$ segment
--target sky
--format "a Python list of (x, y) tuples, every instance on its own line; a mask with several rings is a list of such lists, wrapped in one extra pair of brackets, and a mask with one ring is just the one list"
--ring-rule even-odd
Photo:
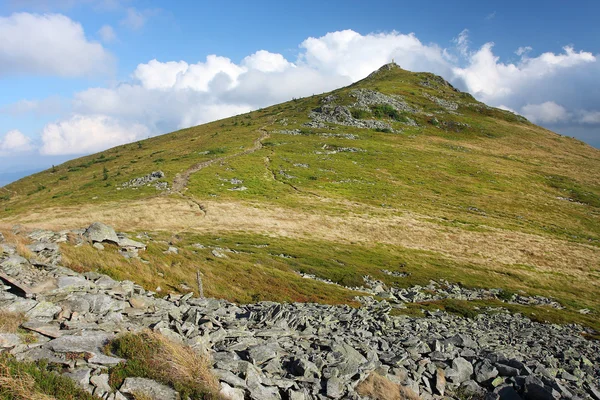
[(544, 0), (489, 2), (467, 0), (461, 1), (323, 1), (306, 0), (301, 2), (223, 0), (219, 2), (130, 0), (0, 0), (0, 186), (30, 173), (82, 155), (300, 97), (325, 92), (357, 81), (393, 59), (406, 70), (434, 72), (487, 104), (516, 112), (547, 128), (600, 148), (600, 24), (596, 23), (600, 10), (599, 1)]

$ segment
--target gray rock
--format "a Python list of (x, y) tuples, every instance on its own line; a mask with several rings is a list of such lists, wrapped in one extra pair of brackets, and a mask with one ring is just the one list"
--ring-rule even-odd
[(588, 383), (585, 385), (588, 392), (595, 400), (600, 400), (600, 390), (594, 384)]
[(475, 380), (479, 383), (486, 382), (498, 376), (498, 370), (493, 366), (489, 360), (485, 359), (483, 361), (478, 363), (475, 368)]
[(96, 387), (93, 392), (95, 396), (102, 397), (104, 394), (112, 392), (112, 389), (109, 384), (109, 374), (102, 374), (100, 375), (95, 375), (90, 378), (90, 383)]
[(244, 400), (245, 398), (245, 392), (243, 389), (231, 387), (227, 383), (221, 382), (221, 385), (220, 394), (226, 398), (232, 400)]
[(347, 344), (340, 344), (332, 346), (332, 354), (335, 359), (339, 360), (335, 366), (341, 377), (346, 376), (354, 376), (358, 371), (360, 366), (366, 363), (367, 359), (351, 346)]
[(78, 386), (85, 389), (89, 387), (92, 369), (88, 368), (81, 368), (74, 371), (63, 374), (65, 376), (69, 378), (75, 382)]
[(98, 354), (102, 354), (102, 347), (115, 337), (114, 335), (103, 331), (82, 332), (80, 335), (73, 335), (63, 336), (48, 342), (47, 347), (58, 353), (80, 352), (86, 352)]
[(496, 365), (496, 369), (497, 369), (500, 376), (518, 376), (520, 373), (519, 369), (511, 367), (510, 366), (499, 363), (497, 364)]
[(154, 400), (179, 400), (179, 394), (174, 390), (153, 380), (144, 378), (126, 378), (119, 390), (123, 393), (132, 395), (136, 393), (143, 394)]
[(512, 386), (500, 386), (500, 387), (495, 388), (494, 393), (498, 393), (500, 400), (522, 400), (522, 399)]
[(94, 222), (87, 228), (83, 235), (87, 240), (93, 243), (96, 242), (107, 242), (115, 244), (118, 244), (119, 239), (116, 233), (113, 228), (100, 222)]
[(12, 348), (20, 344), (21, 344), (21, 340), (19, 336), (19, 335), (11, 333), (0, 333), (0, 348)]
[(537, 378), (529, 376), (525, 379), (524, 388), (524, 398), (527, 400), (553, 400), (557, 399), (552, 390), (545, 387), (542, 381)]
[(251, 361), (256, 365), (260, 365), (278, 356), (279, 346), (275, 343), (270, 343), (268, 344), (255, 346), (251, 347), (248, 351)]
[(61, 307), (47, 301), (43, 301), (39, 303), (25, 314), (26, 318), (30, 319), (43, 320), (49, 321), (53, 319), (54, 315), (61, 311)]
[(459, 384), (466, 381), (470, 379), (470, 378), (473, 373), (473, 367), (470, 362), (461, 357), (455, 358), (452, 363), (452, 368), (446, 371), (446, 378), (456, 384)]
[(336, 377), (331, 377), (333, 378), (328, 379), (326, 385), (326, 391), (327, 397), (335, 399), (341, 398), (344, 394), (345, 391), (343, 382), (340, 378)]

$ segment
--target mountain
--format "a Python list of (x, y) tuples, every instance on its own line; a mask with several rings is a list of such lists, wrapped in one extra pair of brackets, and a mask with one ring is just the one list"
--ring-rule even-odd
[[(410, 72), (390, 63), (351, 86), (118, 147), (70, 161), (0, 188), (0, 229), (7, 231), (14, 225), (55, 230), (82, 228), (97, 220), (152, 241), (139, 258), (124, 258), (117, 247), (107, 245), (103, 252), (89, 246), (62, 246), (64, 262), (76, 270), (98, 270), (120, 279), (131, 279), (151, 290), (182, 293), (196, 286), (196, 271), (203, 272), (205, 294), (240, 302), (263, 300), (358, 304), (354, 298), (369, 279), (400, 288), (445, 281), (467, 288), (502, 289), (506, 298), (542, 296), (548, 303), (504, 304), (498, 299), (469, 302), (459, 298), (429, 298), (398, 312), (419, 313), (421, 309), (442, 308), (467, 312), (485, 305), (502, 305), (544, 321), (577, 322), (599, 329), (600, 293), (600, 151), (577, 140), (548, 131), (511, 112), (487, 106), (433, 74)], [(541, 306), (556, 301), (566, 309)]]

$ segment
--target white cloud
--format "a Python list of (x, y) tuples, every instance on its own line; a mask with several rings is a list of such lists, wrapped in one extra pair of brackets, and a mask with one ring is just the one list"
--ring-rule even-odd
[(126, 12), (126, 17), (121, 20), (121, 24), (131, 29), (135, 30), (139, 30), (145, 25), (146, 21), (146, 16), (141, 12), (132, 7), (129, 7)]
[(520, 114), (517, 111), (507, 106), (503, 105), (498, 105), (497, 108), (511, 112), (515, 114)]
[(104, 25), (99, 29), (98, 33), (103, 42), (108, 43), (115, 41), (117, 37), (115, 32), (111, 25)]
[(112, 56), (103, 48), (101, 44), (88, 41), (80, 24), (73, 21), (64, 15), (54, 14), (41, 15), (25, 13), (16, 13), (8, 17), (0, 17), (0, 76), (7, 75), (35, 74), (42, 75), (54, 75), (66, 77), (80, 76), (107, 72), (111, 70), (113, 62)]
[(11, 130), (6, 133), (3, 137), (0, 137), (0, 155), (6, 155), (23, 152), (31, 151), (33, 148), (31, 141), (31, 139), (23, 134), (18, 130)]
[(535, 123), (553, 124), (567, 121), (570, 117), (568, 111), (562, 106), (550, 101), (540, 104), (528, 104), (522, 107), (521, 112), (525, 117)]
[(487, 43), (478, 51), (470, 55), (469, 64), (466, 68), (454, 68), (455, 76), (462, 78), (470, 92), (487, 102), (497, 101), (514, 94), (523, 83), (543, 80), (558, 70), (596, 61), (595, 57), (589, 52), (575, 52), (571, 47), (564, 47), (564, 54), (545, 53), (535, 58), (525, 58), (518, 64), (506, 64), (499, 62), (499, 58), (492, 53), (493, 43)]
[(600, 111), (594, 111), (580, 110), (578, 114), (579, 114), (579, 118), (578, 121), (583, 124), (589, 124), (596, 125), (600, 124)]
[(463, 32), (462, 30), (458, 36), (452, 40), (455, 44), (457, 49), (462, 56), (467, 56), (468, 54), (469, 47), (468, 30), (464, 28)]
[(484, 18), (487, 20), (491, 20), (495, 18), (497, 13), (498, 12), (494, 11), (493, 12), (489, 14)]
[(70, 119), (56, 123), (46, 125), (42, 133), (42, 147), (40, 152), (44, 155), (84, 154), (99, 151), (114, 146), (145, 138), (148, 134), (148, 129), (140, 124), (125, 124), (113, 118), (106, 116), (90, 116), (74, 115)]
[[(61, 122), (50, 124), (44, 129), (44, 154), (84, 153), (97, 150), (142, 137), (165, 132), (244, 112), (299, 97), (325, 92), (361, 79), (392, 59), (407, 70), (436, 72), (458, 87), (471, 93), (488, 104), (525, 115), (533, 121), (544, 124), (594, 124), (599, 117), (594, 110), (600, 110), (600, 99), (595, 95), (600, 89), (600, 64), (593, 54), (567, 47), (560, 53), (544, 53), (533, 57), (527, 48), (521, 48), (521, 59), (515, 63), (504, 63), (493, 51), (493, 44), (489, 43), (472, 52), (466, 30), (459, 34), (452, 49), (444, 49), (434, 44), (424, 44), (414, 35), (395, 32), (362, 35), (349, 29), (307, 39), (300, 44), (300, 54), (292, 61), (280, 54), (261, 50), (247, 56), (237, 63), (226, 57), (211, 54), (199, 62), (153, 60), (138, 65), (131, 75), (131, 81), (111, 87), (91, 88), (75, 94), (72, 104), (73, 117)], [(93, 132), (90, 136), (81, 132)]]
[(260, 50), (253, 54), (244, 58), (242, 64), (251, 69), (263, 72), (281, 72), (289, 68), (295, 66), (286, 60), (281, 54), (273, 53), (264, 50)]

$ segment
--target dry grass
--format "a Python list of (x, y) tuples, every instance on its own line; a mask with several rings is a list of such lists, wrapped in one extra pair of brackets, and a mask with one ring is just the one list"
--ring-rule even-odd
[[(486, 265), (497, 263), (509, 266), (513, 264), (532, 265), (542, 270), (577, 275), (584, 271), (600, 266), (600, 255), (597, 247), (534, 234), (481, 226), (481, 230), (473, 231), (451, 226), (440, 226), (430, 217), (413, 213), (398, 214), (362, 205), (344, 216), (275, 207), (262, 207), (258, 204), (235, 202), (208, 202), (204, 204), (208, 212), (205, 217), (193, 203), (174, 198), (156, 197), (150, 199), (123, 204), (117, 203), (81, 206), (76, 209), (54, 209), (50, 212), (37, 213), (33, 212), (18, 217), (19, 222), (28, 227), (38, 227), (56, 230), (86, 226), (97, 219), (124, 231), (136, 230), (161, 231), (224, 232), (241, 231), (297, 238), (315, 238), (344, 243), (384, 243), (411, 249), (433, 251), (457, 261), (468, 262)], [(343, 207), (353, 207), (345, 203)]]
[(133, 395), (134, 400), (157, 400), (152, 397), (144, 393), (140, 392), (135, 392), (131, 395)]
[(362, 396), (368, 397), (372, 400), (419, 400), (420, 398), (412, 389), (399, 385), (380, 375), (374, 372), (356, 387), (356, 391)]
[(207, 353), (201, 353), (188, 346), (173, 342), (159, 334), (148, 330), (137, 334), (125, 334), (114, 340), (109, 346), (110, 350), (115, 354), (128, 360), (127, 362), (111, 369), (110, 383), (117, 388), (126, 377), (142, 377), (156, 380), (173, 388), (183, 397), (210, 399), (224, 399), (219, 393), (219, 382), (210, 371), (211, 364)]
[(164, 336), (160, 334), (152, 332), (147, 332), (150, 341), (158, 344), (159, 351), (156, 353), (154, 361), (164, 365), (165, 368), (164, 373), (168, 374), (171, 379), (177, 382), (189, 382), (187, 383), (201, 382), (210, 392), (219, 393), (219, 384), (217, 380), (210, 370), (212, 365), (207, 352), (201, 353), (187, 346), (171, 341)]
[(22, 323), (24, 323), (26, 320), (23, 314), (4, 311), (0, 311), (0, 333), (17, 333), (18, 329)]
[(20, 234), (15, 234), (9, 226), (4, 225), (0, 228), (0, 232), (2, 232), (6, 242), (15, 245), (17, 253), (21, 256), (28, 259), (32, 258), (35, 255), (26, 246), (32, 242), (25, 236)]
[(0, 353), (0, 400), (93, 400), (98, 398), (93, 396), (77, 386), (75, 382), (66, 377), (62, 376), (48, 368), (48, 364), (44, 361), (34, 362), (20, 362), (16, 360), (14, 356), (6, 353)]
[(11, 372), (10, 367), (3, 362), (0, 362), (0, 396), (6, 396), (6, 398), (17, 400), (55, 400), (55, 398), (38, 392), (36, 388), (35, 379), (30, 375), (22, 372), (16, 373)]

